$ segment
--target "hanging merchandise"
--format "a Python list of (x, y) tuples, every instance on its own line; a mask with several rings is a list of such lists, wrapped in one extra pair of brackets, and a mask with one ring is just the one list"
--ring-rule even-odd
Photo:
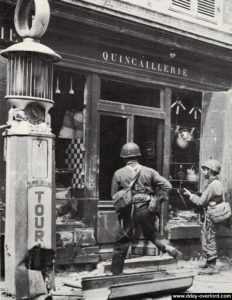
[(59, 138), (72, 139), (73, 135), (73, 115), (72, 111), (69, 111), (69, 110), (65, 112), (65, 115), (63, 121), (62, 127), (60, 131)]
[(197, 113), (200, 113), (201, 115), (201, 109), (197, 106), (193, 106), (189, 112), (190, 116), (193, 112), (194, 114), (194, 119), (197, 120)]
[(56, 86), (55, 93), (56, 94), (61, 94), (61, 92), (59, 88), (59, 77), (57, 76)]
[(188, 181), (193, 182), (197, 182), (199, 178), (199, 175), (197, 171), (195, 166), (193, 165), (194, 166), (190, 166), (192, 167), (186, 170), (187, 175), (186, 177)]
[(177, 107), (176, 108), (176, 115), (178, 115), (181, 107), (183, 110), (186, 110), (186, 108), (183, 104), (181, 100), (180, 101), (178, 97), (177, 99), (173, 104), (172, 102), (171, 108)]
[(71, 75), (70, 84), (70, 88), (69, 93), (70, 95), (74, 95), (73, 84), (73, 79)]
[(65, 113), (65, 114), (61, 130), (59, 136), (59, 138), (70, 139), (75, 139), (82, 138), (83, 136), (83, 112), (81, 112), (74, 110), (67, 110)]
[(73, 170), (72, 182), (71, 185), (73, 189), (83, 189), (85, 186), (85, 148), (83, 143), (83, 139), (71, 139), (65, 151), (66, 156), (65, 161), (66, 164), (68, 168)]
[(84, 119), (83, 112), (74, 111), (73, 118), (73, 137), (74, 139), (83, 138), (83, 124)]
[(177, 179), (180, 180), (184, 180), (185, 178), (185, 172), (183, 168), (183, 166), (181, 163), (179, 166), (179, 169), (177, 173)]
[(195, 128), (193, 127), (190, 132), (188, 129), (184, 128), (180, 130), (180, 126), (177, 126), (177, 128), (175, 132), (176, 134), (176, 143), (178, 147), (182, 149), (186, 149), (189, 145), (189, 142), (193, 140), (193, 135)]

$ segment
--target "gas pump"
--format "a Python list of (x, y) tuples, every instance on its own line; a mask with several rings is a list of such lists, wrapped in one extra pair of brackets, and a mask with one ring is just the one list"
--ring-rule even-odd
[(55, 232), (54, 173), (54, 140), (51, 132), (49, 111), (53, 105), (52, 95), (53, 79), (53, 63), (60, 60), (60, 56), (52, 50), (39, 42), (39, 38), (44, 34), (48, 26), (50, 15), (50, 8), (47, 0), (18, 0), (15, 11), (15, 27), (18, 34), (23, 38), (23, 42), (15, 44), (2, 51), (1, 55), (7, 59), (7, 89), (5, 98), (10, 105), (7, 127), (4, 133), (6, 168), (6, 216), (5, 239), (5, 293), (19, 299), (45, 299), (50, 297), (46, 282), (47, 274), (52, 271), (55, 249)]

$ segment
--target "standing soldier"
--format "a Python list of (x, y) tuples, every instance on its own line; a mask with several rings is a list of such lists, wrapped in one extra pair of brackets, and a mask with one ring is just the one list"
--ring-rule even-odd
[(149, 210), (149, 205), (151, 198), (156, 192), (156, 188), (159, 188), (158, 194), (156, 194), (156, 198), (163, 198), (166, 192), (171, 189), (171, 185), (164, 177), (160, 176), (158, 172), (153, 169), (143, 166), (138, 163), (138, 158), (141, 154), (140, 149), (138, 145), (130, 142), (123, 145), (120, 156), (124, 159), (126, 166), (116, 171), (113, 177), (111, 191), (112, 198), (114, 198), (115, 193), (123, 189), (128, 187), (138, 173), (138, 176), (132, 188), (134, 206), (132, 211), (132, 204), (126, 207), (118, 214), (120, 226), (117, 233), (112, 260), (111, 270), (114, 275), (121, 274), (123, 271), (124, 261), (126, 257), (128, 249), (132, 241), (134, 228), (138, 225), (141, 227), (144, 237), (150, 240), (163, 252), (167, 252), (177, 260), (180, 260), (182, 255), (180, 251), (169, 245), (163, 240), (161, 240), (159, 232), (155, 232), (155, 213)]
[(198, 206), (202, 207), (204, 212), (203, 216), (203, 221), (201, 233), (201, 240), (203, 255), (206, 261), (205, 263), (199, 266), (202, 270), (198, 274), (209, 274), (211, 275), (216, 273), (216, 261), (218, 256), (217, 253), (216, 236), (215, 229), (215, 225), (210, 218), (208, 210), (210, 206), (214, 206), (219, 203), (223, 202), (224, 193), (222, 184), (217, 177), (220, 172), (221, 168), (220, 162), (213, 159), (209, 159), (201, 166), (202, 170), (202, 174), (207, 181), (205, 188), (201, 196), (196, 195), (191, 193), (186, 189), (184, 194), (189, 196), (190, 201)]

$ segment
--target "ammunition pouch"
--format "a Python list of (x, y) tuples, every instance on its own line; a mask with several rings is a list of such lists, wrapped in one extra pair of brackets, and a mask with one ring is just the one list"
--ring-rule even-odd
[(223, 201), (223, 202), (214, 206), (208, 206), (208, 210), (210, 218), (214, 223), (219, 223), (224, 221), (231, 217), (231, 208), (229, 203)]
[(125, 208), (131, 205), (132, 205), (132, 192), (130, 187), (129, 187), (121, 190), (114, 194), (112, 198), (113, 198), (113, 204), (117, 213), (121, 213)]
[(146, 202), (150, 201), (151, 197), (151, 195), (143, 193), (137, 193), (135, 194), (134, 194), (132, 198), (133, 198), (133, 204), (144, 202)]
[(148, 206), (149, 211), (155, 213), (153, 212), (158, 212), (159, 197), (155, 196), (152, 196), (151, 194), (151, 198), (149, 204), (149, 208)]

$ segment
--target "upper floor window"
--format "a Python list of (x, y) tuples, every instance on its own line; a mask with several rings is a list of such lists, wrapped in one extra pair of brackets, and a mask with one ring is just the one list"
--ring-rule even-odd
[(174, 10), (188, 13), (195, 17), (200, 18), (202, 18), (206, 20), (216, 22), (217, 11), (215, 11), (219, 8), (217, 4), (217, 0), (171, 0), (171, 6), (170, 8)]

